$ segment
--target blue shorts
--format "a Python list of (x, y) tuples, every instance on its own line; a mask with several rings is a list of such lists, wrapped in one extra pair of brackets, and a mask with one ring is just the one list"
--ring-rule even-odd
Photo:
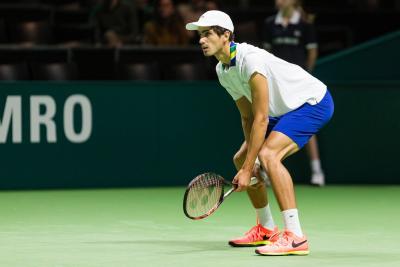
[(284, 134), (290, 138), (301, 148), (308, 142), (310, 138), (320, 130), (332, 117), (334, 110), (334, 105), (332, 97), (328, 90), (320, 102), (314, 106), (307, 103), (294, 110), (279, 117), (269, 117), (269, 122), (266, 136), (267, 138), (272, 131), (277, 131)]

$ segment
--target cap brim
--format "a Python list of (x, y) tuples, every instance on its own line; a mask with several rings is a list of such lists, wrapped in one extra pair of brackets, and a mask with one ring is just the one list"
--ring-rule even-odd
[(186, 29), (189, 30), (198, 30), (199, 27), (204, 27), (213, 26), (211, 25), (204, 25), (201, 23), (197, 22), (193, 22), (191, 23), (187, 23), (186, 25)]
[(197, 30), (198, 28), (198, 26), (194, 23), (187, 23), (186, 26), (186, 30)]

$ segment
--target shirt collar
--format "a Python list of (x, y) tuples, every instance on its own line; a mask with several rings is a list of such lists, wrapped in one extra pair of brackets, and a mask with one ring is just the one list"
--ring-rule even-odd
[[(298, 24), (301, 18), (301, 14), (298, 10), (294, 10), (291, 17), (289, 21), (290, 24)], [(275, 18), (275, 24), (283, 24), (283, 16), (281, 11), (279, 11)]]
[(224, 65), (225, 68), (230, 68), (228, 67), (236, 66), (236, 57), (237, 49), (236, 51), (237, 45), (234, 41), (230, 42), (230, 62), (229, 66), (225, 64)]

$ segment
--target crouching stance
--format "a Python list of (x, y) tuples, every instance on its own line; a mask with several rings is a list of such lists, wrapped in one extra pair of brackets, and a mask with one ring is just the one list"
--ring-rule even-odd
[[(229, 244), (233, 246), (261, 246), (256, 249), (256, 253), (264, 255), (305, 255), (309, 253), (309, 247), (307, 239), (302, 230), (297, 209), (292, 178), (281, 161), (301, 149), (309, 140), (315, 134), (329, 121), (333, 114), (333, 100), (325, 84), (320, 81), (298, 66), (285, 61), (264, 50), (245, 43), (235, 43), (233, 39), (234, 26), (228, 14), (214, 10), (203, 14), (197, 22), (188, 23), (185, 27), (189, 30), (197, 30), (200, 36), (199, 42), (205, 56), (215, 56), (219, 62), (215, 68), (220, 82), (234, 100), (240, 112), (244, 137), (244, 141), (239, 150), (234, 157), (234, 163), (238, 171), (232, 182), (238, 185), (237, 191), (246, 191), (256, 211), (257, 217), (257, 224), (248, 231), (244, 236), (230, 240)], [(280, 232), (274, 222), (268, 202), (265, 186), (260, 174), (260, 165), (268, 176), (282, 213), (285, 225), (284, 231)], [(254, 186), (249, 186), (250, 180), (253, 175), (257, 176), (260, 182)]]

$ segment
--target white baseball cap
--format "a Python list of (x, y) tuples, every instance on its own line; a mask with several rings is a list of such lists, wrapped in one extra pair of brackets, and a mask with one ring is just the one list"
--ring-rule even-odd
[(232, 21), (228, 14), (225, 13), (221, 11), (216, 10), (206, 11), (203, 15), (202, 14), (198, 21), (186, 24), (186, 29), (189, 30), (198, 30), (199, 27), (219, 26), (228, 30), (232, 32), (234, 31), (234, 26)]

